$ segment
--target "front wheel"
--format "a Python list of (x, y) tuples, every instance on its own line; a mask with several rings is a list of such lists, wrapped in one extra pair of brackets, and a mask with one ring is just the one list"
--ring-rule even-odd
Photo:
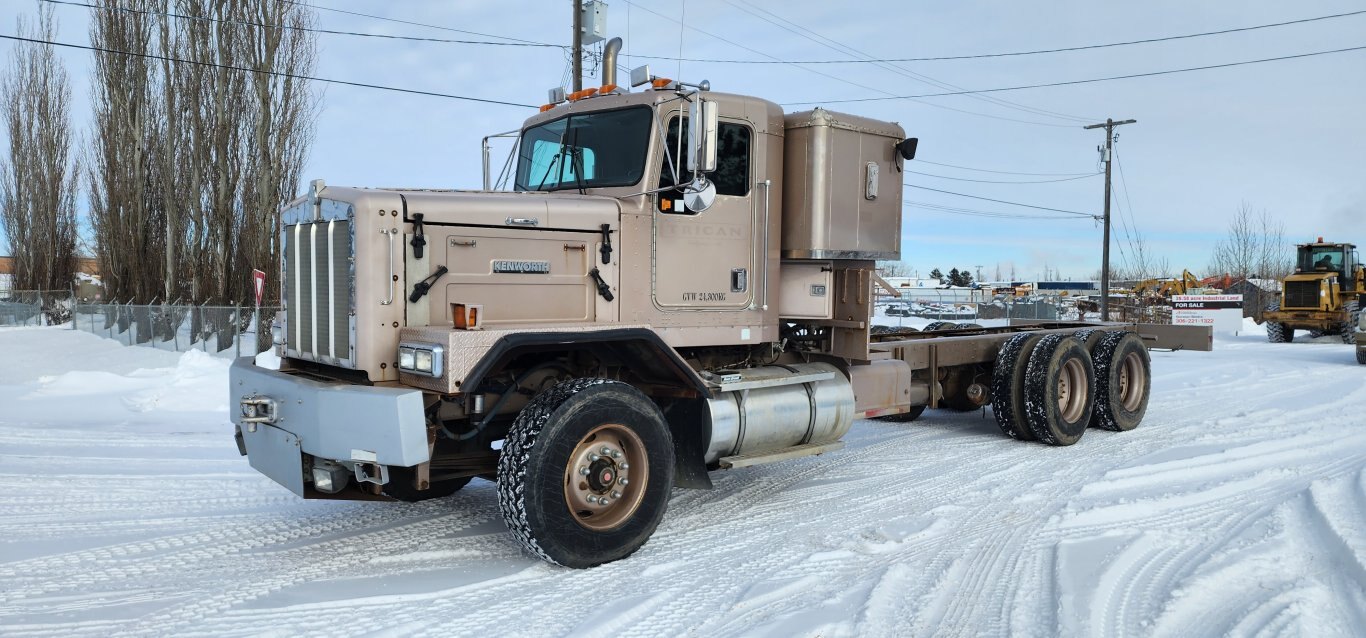
[[(1276, 343), (1284, 343), (1293, 341), (1294, 335), (1294, 328), (1287, 326), (1282, 323), (1271, 321), (1266, 322), (1266, 333), (1269, 342)], [(1279, 301), (1272, 301), (1265, 309), (1272, 312), (1281, 310)]]
[(499, 506), (504, 520), (519, 542), (530, 552), (550, 562), (569, 567), (585, 568), (624, 558), (646, 543), (664, 515), (673, 478), (674, 458), (672, 439), (660, 409), (647, 397), (629, 385), (607, 379), (585, 378), (560, 383), (536, 396), (519, 414), (506, 437), (498, 465)]

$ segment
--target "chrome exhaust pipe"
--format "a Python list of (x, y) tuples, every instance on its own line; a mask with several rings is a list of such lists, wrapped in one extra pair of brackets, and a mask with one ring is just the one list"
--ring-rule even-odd
[(612, 85), (616, 85), (617, 61), (618, 54), (622, 46), (623, 42), (620, 37), (613, 37), (607, 43), (604, 48), (602, 63), (602, 86)]

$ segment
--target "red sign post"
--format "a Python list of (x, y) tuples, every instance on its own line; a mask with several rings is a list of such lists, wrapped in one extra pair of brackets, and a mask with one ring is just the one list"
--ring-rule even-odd
[(265, 288), (266, 273), (260, 270), (254, 269), (252, 273), (255, 295), (255, 304), (258, 309), (261, 305)]

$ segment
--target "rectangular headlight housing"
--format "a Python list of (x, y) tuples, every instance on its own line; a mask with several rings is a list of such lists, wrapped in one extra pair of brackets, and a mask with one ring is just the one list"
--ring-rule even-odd
[(434, 344), (405, 342), (400, 344), (399, 351), (399, 367), (402, 371), (434, 377), (440, 377), (444, 372), (444, 347)]

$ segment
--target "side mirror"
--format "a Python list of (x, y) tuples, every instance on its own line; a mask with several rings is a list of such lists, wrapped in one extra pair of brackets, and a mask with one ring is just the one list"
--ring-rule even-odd
[(918, 144), (918, 138), (908, 138), (894, 145), (896, 150), (904, 160), (913, 160), (915, 156)]
[(695, 94), (694, 100), (691, 106), (688, 127), (689, 146), (688, 161), (688, 169), (695, 173), (716, 171), (717, 167), (718, 112), (717, 103), (703, 99), (700, 94)]
[(699, 213), (704, 212), (711, 207), (715, 200), (717, 192), (714, 182), (703, 177), (699, 177), (684, 187), (683, 199), (685, 210), (689, 212)]

